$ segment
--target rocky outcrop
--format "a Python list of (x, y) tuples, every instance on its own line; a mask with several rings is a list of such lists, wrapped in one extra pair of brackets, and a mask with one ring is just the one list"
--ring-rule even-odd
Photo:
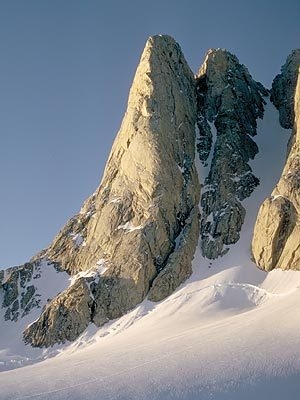
[(279, 111), (279, 119), (280, 123), (284, 128), (288, 129), (293, 128), (294, 123), (295, 119), (295, 90), (297, 83), (299, 71), (300, 59), (300, 50), (296, 49), (288, 56), (286, 62), (281, 69), (281, 73), (275, 77), (272, 85), (271, 96), (271, 100), (275, 106)]
[(148, 297), (149, 301), (158, 301), (162, 300), (167, 296), (173, 293), (173, 292), (178, 286), (178, 282), (182, 283), (191, 275), (192, 271), (191, 264), (198, 241), (199, 233), (199, 224), (198, 209), (194, 208), (189, 217), (185, 222), (184, 226), (180, 234), (176, 239), (175, 249), (168, 259), (166, 266), (158, 275), (155, 279), (150, 290)]
[[(4, 318), (15, 322), (19, 319), (27, 315), (35, 307), (42, 308), (41, 300), (41, 296), (37, 289), (37, 284), (42, 272), (42, 261), (37, 261), (24, 264), (25, 265), (9, 268), (4, 271), (0, 271), (0, 289), (3, 293), (3, 297), (2, 306), (5, 310)], [(58, 266), (49, 263), (49, 268), (53, 268), (58, 270)]]
[(74, 283), (49, 303), (38, 320), (28, 327), (24, 335), (25, 341), (35, 346), (46, 346), (76, 338), (91, 321), (99, 326), (111, 319), (119, 317), (142, 301), (149, 292), (151, 300), (159, 300), (165, 297), (191, 274), (191, 262), (199, 236), (198, 217), (198, 206), (200, 191), (197, 174), (194, 166), (196, 107), (195, 82), (194, 77), (185, 60), (178, 44), (169, 36), (154, 36), (149, 39), (142, 55), (130, 92), (127, 111), (111, 152), (100, 187), (84, 205), (80, 213), (69, 221), (48, 249), (39, 255), (59, 264), (64, 270), (73, 275)]
[(202, 185), (201, 208), (201, 226), (202, 252), (205, 257), (214, 259), (225, 254), (228, 250), (227, 246), (236, 243), (245, 217), (245, 210), (240, 201), (248, 197), (259, 183), (259, 179), (255, 177), (248, 162), (255, 157), (258, 151), (257, 146), (252, 137), (256, 135), (257, 118), (262, 118), (265, 102), (263, 97), (268, 95), (267, 90), (259, 83), (253, 80), (245, 66), (241, 65), (236, 57), (225, 50), (219, 49), (209, 51), (203, 64), (197, 76), (197, 89), (198, 111), (197, 125), (199, 130), (199, 135), (197, 139), (197, 147), (200, 159), (204, 167), (203, 172), (206, 176)]
[(35, 322), (27, 327), (24, 333), (24, 339), (25, 343), (36, 344), (43, 344), (43, 346), (50, 346), (58, 342), (73, 341), (85, 330), (90, 323), (93, 301), (90, 295), (90, 291), (84, 279), (80, 277), (66, 290), (54, 298), (51, 302), (47, 304), (40, 318)]
[(282, 72), (274, 80), (272, 88), (272, 101), (279, 108), (280, 121), (283, 127), (288, 128), (293, 128), (289, 146), (287, 160), (281, 176), (270, 197), (266, 199), (260, 208), (257, 219), (253, 235), (252, 248), (253, 257), (257, 265), (261, 268), (269, 271), (275, 268), (290, 269), (300, 270), (300, 227), (299, 223), (300, 209), (300, 81), (299, 77), (300, 57), (300, 50), (294, 50), (287, 59), (286, 63), (282, 68)]
[[(255, 229), (255, 240), (253, 240), (252, 251), (255, 256), (255, 260), (260, 267), (268, 271), (273, 269), (277, 264), (279, 260), (288, 239), (296, 224), (297, 213), (292, 203), (285, 197), (278, 195), (270, 198), (267, 198), (260, 208)], [(260, 236), (258, 232), (264, 232)]]

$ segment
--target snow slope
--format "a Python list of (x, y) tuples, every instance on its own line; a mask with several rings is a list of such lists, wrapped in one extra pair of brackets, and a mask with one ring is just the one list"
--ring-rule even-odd
[(73, 399), (105, 400), (120, 399), (156, 399), (160, 400), (177, 399), (193, 400), (198, 399), (234, 400), (239, 399), (298, 399), (300, 390), (300, 322), (297, 305), (300, 300), (300, 272), (275, 270), (268, 274), (257, 269), (250, 259), (250, 246), (253, 227), (259, 205), (272, 190), (280, 174), (284, 161), (288, 132), (279, 127), (277, 113), (269, 103), (263, 120), (259, 122), (259, 133), (257, 137), (260, 152), (253, 164), (254, 171), (261, 179), (262, 183), (251, 198), (244, 202), (248, 212), (240, 241), (222, 258), (216, 261), (204, 260), (197, 249), (194, 260), (192, 277), (167, 299), (159, 303), (144, 302), (131, 312), (99, 329), (91, 326), (75, 343), (55, 348), (56, 356), (26, 367), (2, 372), (0, 376), (0, 399)]

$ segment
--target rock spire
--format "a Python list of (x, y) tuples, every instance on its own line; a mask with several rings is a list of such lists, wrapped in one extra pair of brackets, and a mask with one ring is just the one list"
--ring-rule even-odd
[(288, 57), (286, 62), (282, 68), (281, 73), (274, 79), (271, 94), (271, 98), (274, 104), (278, 108), (280, 122), (284, 128), (292, 128), (292, 134), (289, 142), (287, 160), (281, 176), (270, 197), (267, 198), (261, 206), (258, 214), (253, 236), (252, 247), (252, 251), (255, 262), (261, 268), (269, 271), (275, 268), (290, 269), (300, 270), (300, 227), (299, 223), (300, 217), (300, 77), (299, 71), (300, 65), (300, 49), (293, 51)]
[(92, 197), (87, 200), (80, 213), (69, 221), (42, 256), (55, 263), (73, 275), (73, 284), (47, 304), (39, 319), (27, 328), (24, 335), (25, 341), (35, 346), (47, 346), (75, 338), (92, 322), (99, 327), (111, 319), (119, 317), (139, 303), (149, 294), (150, 299), (156, 301), (163, 299), (191, 274), (191, 262), (197, 243), (199, 231), (198, 205), (200, 189), (194, 164), (196, 108), (195, 81), (178, 44), (168, 36), (153, 36), (147, 41), (130, 91), (127, 110), (107, 163), (101, 184)]
[(268, 93), (261, 84), (253, 80), (246, 67), (240, 64), (237, 58), (226, 50), (218, 49), (208, 51), (204, 62), (197, 76), (197, 89), (198, 111), (197, 123), (199, 131), (197, 146), (200, 159), (204, 167), (203, 173), (205, 174), (202, 190), (201, 201), (201, 244), (203, 256), (214, 259), (225, 254), (228, 250), (228, 246), (237, 242), (240, 236), (240, 232), (246, 212), (241, 202), (250, 195), (259, 183), (259, 179), (255, 177), (248, 162), (255, 157), (259, 150), (252, 137), (256, 135), (257, 118), (262, 118), (265, 104), (264, 98)]

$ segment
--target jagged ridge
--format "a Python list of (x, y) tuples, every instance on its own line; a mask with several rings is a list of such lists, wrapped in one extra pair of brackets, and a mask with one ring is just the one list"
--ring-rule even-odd
[(245, 217), (245, 210), (241, 203), (245, 198), (249, 197), (259, 183), (259, 179), (255, 177), (248, 163), (258, 152), (257, 146), (251, 137), (256, 135), (257, 118), (262, 118), (265, 104), (263, 97), (268, 95), (267, 90), (259, 83), (253, 80), (246, 67), (240, 64), (237, 58), (226, 50), (217, 49), (209, 51), (197, 76), (197, 87), (198, 113), (197, 122), (199, 133), (197, 148), (201, 162), (209, 168), (203, 184), (201, 200), (201, 246), (203, 255), (208, 258), (214, 259), (225, 254), (229, 250), (226, 246), (236, 243)]

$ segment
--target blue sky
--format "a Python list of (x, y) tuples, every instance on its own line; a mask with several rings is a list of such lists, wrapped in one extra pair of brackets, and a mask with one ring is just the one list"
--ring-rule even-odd
[(291, 50), (300, 46), (300, 2), (296, 0), (209, 1), (203, 0), (194, 1), (158, 0), (147, 1), (57, 0), (0, 0), (0, 132), (1, 136), (0, 177), (1, 186), (0, 205), (1, 230), (0, 235), (0, 267), (6, 267), (23, 263), (40, 250), (48, 245), (67, 219), (78, 211), (82, 203), (96, 188), (99, 183), (112, 142), (118, 130), (125, 110), (128, 93), (141, 52), (148, 36), (159, 33), (170, 34), (178, 41), (192, 69), (196, 72), (209, 48), (220, 47), (235, 53), (242, 63), (246, 64), (255, 79), (268, 86)]

